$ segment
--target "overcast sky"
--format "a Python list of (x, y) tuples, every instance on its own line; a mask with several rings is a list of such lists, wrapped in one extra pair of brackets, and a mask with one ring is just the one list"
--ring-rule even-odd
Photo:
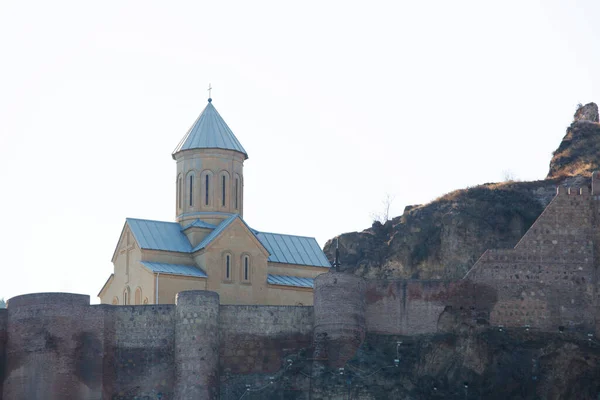
[(112, 271), (111, 258), (126, 217), (173, 221), (175, 216), (175, 163), (170, 154), (206, 104), (208, 83), (213, 84), (213, 103), (250, 155), (245, 164), (245, 219), (254, 229), (316, 237), (321, 245), (336, 234), (368, 228), (386, 193), (395, 196), (391, 214), (400, 215), (405, 205), (424, 203), (455, 189), (503, 179), (505, 170), (522, 180), (543, 179), (553, 150), (558, 146), (578, 104), (598, 100), (600, 1), (586, 1), (332, 1), (227, 1), (157, 2), (151, 1), (53, 2), (0, 1), (0, 298), (36, 291), (66, 291), (96, 295)]

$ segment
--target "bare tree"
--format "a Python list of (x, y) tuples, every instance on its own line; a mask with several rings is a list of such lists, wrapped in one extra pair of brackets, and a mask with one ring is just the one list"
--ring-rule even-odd
[(505, 169), (502, 173), (503, 177), (503, 181), (506, 182), (518, 181), (518, 179), (516, 175), (513, 171), (509, 169)]
[(382, 202), (382, 208), (380, 212), (375, 212), (371, 213), (371, 217), (374, 222), (379, 222), (384, 225), (390, 218), (390, 209), (395, 197), (389, 193), (386, 193)]

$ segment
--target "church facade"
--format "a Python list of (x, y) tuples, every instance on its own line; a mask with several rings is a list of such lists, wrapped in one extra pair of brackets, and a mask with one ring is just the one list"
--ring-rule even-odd
[(314, 238), (264, 232), (253, 229), (243, 218), (244, 198), (243, 163), (249, 156), (209, 99), (207, 105), (174, 151), (173, 156), (177, 166), (176, 181), (176, 222), (170, 222), (127, 218), (112, 258), (114, 270), (98, 294), (102, 303), (118, 305), (174, 304), (176, 293), (187, 290), (209, 290), (219, 293), (221, 304), (306, 305), (313, 305), (313, 281), (316, 276), (329, 270), (330, 264)]

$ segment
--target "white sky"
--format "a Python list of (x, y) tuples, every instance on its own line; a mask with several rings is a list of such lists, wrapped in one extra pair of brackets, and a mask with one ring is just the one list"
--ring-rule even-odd
[(152, 1), (53, 2), (0, 1), (0, 298), (36, 291), (70, 291), (95, 296), (112, 271), (111, 257), (126, 217), (174, 221), (175, 165), (170, 154), (206, 104), (208, 82), (212, 84), (214, 104), (250, 155), (245, 164), (245, 218), (252, 227), (266, 231), (315, 236), (321, 245), (336, 234), (368, 228), (386, 193), (396, 195), (391, 214), (400, 215), (405, 205), (427, 202), (456, 188), (502, 180), (505, 169), (524, 180), (543, 179), (552, 153), (561, 140), (578, 103), (598, 101), (599, 84), (592, 71), (600, 71), (598, 46), (600, 1), (367, 1), (319, 1), (233, 1), (156, 2)]

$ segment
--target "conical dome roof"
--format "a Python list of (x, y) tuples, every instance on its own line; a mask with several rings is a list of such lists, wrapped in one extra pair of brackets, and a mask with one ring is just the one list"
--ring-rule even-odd
[(247, 160), (248, 156), (243, 147), (212, 104), (212, 99), (209, 99), (207, 105), (183, 138), (173, 153), (173, 156), (181, 151), (192, 149), (216, 148), (237, 151), (243, 154)]

